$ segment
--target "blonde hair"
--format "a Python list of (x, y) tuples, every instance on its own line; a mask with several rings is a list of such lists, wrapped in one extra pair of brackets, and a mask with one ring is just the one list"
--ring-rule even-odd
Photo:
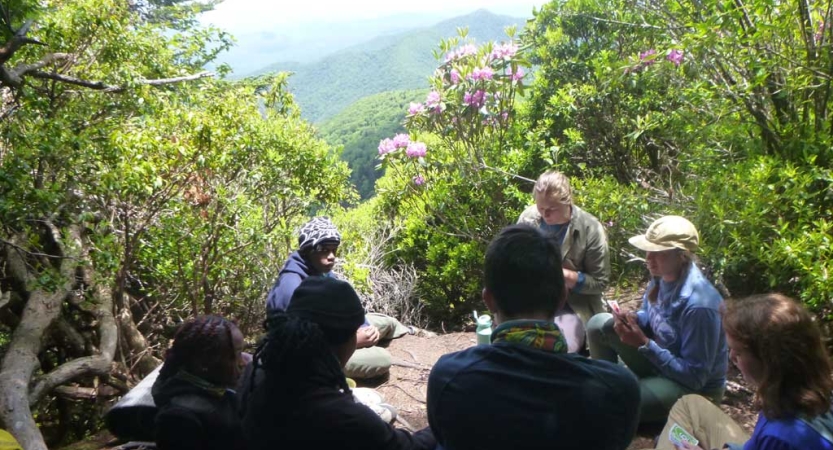
[(541, 196), (554, 200), (562, 204), (572, 205), (572, 193), (569, 178), (562, 173), (554, 170), (550, 170), (540, 175), (535, 183), (533, 191), (533, 199), (537, 199)]

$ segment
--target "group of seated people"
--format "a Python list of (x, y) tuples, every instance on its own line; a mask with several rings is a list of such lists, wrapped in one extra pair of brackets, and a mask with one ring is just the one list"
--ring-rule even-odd
[[(541, 175), (533, 193), (536, 205), (523, 213), (518, 223), (504, 228), (491, 242), (485, 254), (482, 298), (494, 319), (490, 345), (479, 345), (441, 357), (429, 374), (427, 398), (428, 428), (412, 433), (394, 427), (379, 414), (356, 400), (349, 378), (374, 377), (388, 370), (391, 356), (376, 343), (415, 331), (390, 317), (366, 314), (354, 289), (331, 274), (341, 236), (327, 218), (316, 218), (302, 228), (298, 251), (292, 254), (268, 296), (267, 331), (249, 362), (242, 356), (243, 336), (234, 324), (220, 317), (202, 316), (180, 326), (152, 392), (157, 405), (156, 442), (161, 449), (236, 449), (348, 448), (365, 449), (510, 449), (515, 448), (626, 449), (641, 423), (667, 423), (655, 446), (662, 449), (833, 450), (832, 369), (818, 325), (799, 303), (783, 295), (769, 294), (725, 301), (693, 261), (700, 237), (692, 223), (680, 216), (663, 216), (629, 243), (643, 251), (651, 277), (639, 311), (627, 312), (614, 307), (607, 313), (601, 294), (611, 274), (605, 231), (596, 218), (572, 205), (568, 179), (556, 171)], [(754, 403), (761, 412), (751, 437), (716, 406), (723, 399), (730, 359), (755, 391)], [(668, 439), (674, 428), (684, 428), (698, 443)]]

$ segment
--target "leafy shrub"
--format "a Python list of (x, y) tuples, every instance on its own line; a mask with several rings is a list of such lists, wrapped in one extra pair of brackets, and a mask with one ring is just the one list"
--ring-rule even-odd
[(756, 157), (716, 172), (702, 183), (692, 186), (696, 189), (697, 219), (709, 258), (718, 270), (723, 272), (729, 289), (736, 295), (770, 290), (783, 292), (799, 298), (812, 309), (830, 305), (833, 288), (833, 248), (831, 250), (833, 191), (830, 169), (787, 162), (771, 157)]

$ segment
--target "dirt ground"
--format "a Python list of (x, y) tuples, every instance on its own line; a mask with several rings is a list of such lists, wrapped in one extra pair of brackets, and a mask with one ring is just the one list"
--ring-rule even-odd
[[(427, 427), (426, 399), (428, 375), (433, 364), (444, 354), (461, 350), (476, 345), (475, 332), (468, 332), (443, 334), (433, 337), (405, 336), (390, 342), (388, 349), (391, 353), (394, 363), (387, 378), (368, 383), (359, 383), (360, 386), (373, 387), (383, 394), (387, 402), (398, 408), (400, 419), (398, 426), (415, 430)], [(722, 409), (751, 434), (758, 415), (752, 409), (752, 392), (735, 367), (730, 364), (726, 394), (721, 405)], [(641, 427), (629, 450), (653, 448), (654, 439), (661, 431), (661, 426)], [(635, 309), (639, 303), (639, 297), (620, 299), (620, 306), (627, 311)]]

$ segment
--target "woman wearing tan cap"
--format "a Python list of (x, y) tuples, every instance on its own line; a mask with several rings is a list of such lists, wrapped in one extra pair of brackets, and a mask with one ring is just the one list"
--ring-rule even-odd
[(651, 224), (645, 234), (632, 237), (628, 242), (646, 252), (646, 264), (652, 278), (643, 297), (642, 309), (636, 313), (624, 314), (601, 313), (593, 317), (588, 324), (588, 341), (591, 357), (614, 362), (619, 358), (640, 378), (641, 397), (640, 422), (664, 422), (676, 400), (686, 394), (697, 393), (717, 403), (723, 396), (728, 359), (728, 350), (725, 334), (721, 326), (720, 309), (724, 299), (694, 264), (694, 252), (698, 249), (699, 235), (693, 224), (681, 216), (664, 216)]

